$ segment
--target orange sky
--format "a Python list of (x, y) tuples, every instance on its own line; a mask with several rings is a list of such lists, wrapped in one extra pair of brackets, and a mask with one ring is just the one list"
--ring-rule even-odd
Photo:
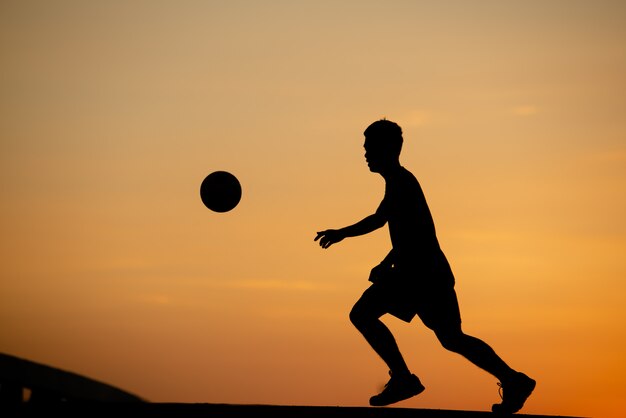
[[(626, 218), (626, 4), (620, 1), (473, 2), (399, 1), (123, 1), (95, 2), (63, 1), (1, 1), (0, 6), (0, 275), (0, 351), (63, 368), (124, 388), (152, 401), (334, 405), (364, 405), (386, 380), (386, 369), (348, 322), (348, 311), (367, 285), (367, 274), (389, 250), (387, 231), (345, 241), (324, 252), (312, 241), (318, 229), (345, 226), (373, 212), (383, 195), (383, 180), (368, 171), (363, 159), (362, 131), (371, 122), (384, 116), (401, 124), (406, 135), (402, 161), (421, 181), (435, 219), (439, 238), (455, 272), (465, 331), (485, 339), (513, 366), (537, 378), (538, 386), (523, 413), (616, 417), (624, 415), (626, 331)], [(409, 325), (388, 317), (409, 365), (428, 387), (424, 394), (399, 405), (409, 407), (489, 410), (498, 399), (495, 379), (443, 348), (418, 320)], [(203, 206), (197, 193), (204, 175), (226, 169), (239, 177), (245, 191), (240, 205), (230, 213), (216, 215)]]

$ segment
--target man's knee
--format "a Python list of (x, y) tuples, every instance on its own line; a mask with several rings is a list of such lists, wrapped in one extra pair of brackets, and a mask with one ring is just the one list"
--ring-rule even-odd
[(365, 323), (367, 322), (363, 313), (361, 309), (359, 309), (357, 305), (355, 305), (350, 312), (349, 315), (350, 322), (358, 329), (359, 329), (364, 326)]
[(458, 352), (462, 350), (463, 342), (465, 335), (460, 329), (456, 329), (441, 331), (437, 331), (436, 334), (437, 337), (442, 346), (446, 349), (453, 352)]
[(357, 329), (362, 330), (367, 328), (380, 317), (366, 309), (361, 304), (357, 303), (352, 309), (349, 314), (349, 318), (351, 322)]

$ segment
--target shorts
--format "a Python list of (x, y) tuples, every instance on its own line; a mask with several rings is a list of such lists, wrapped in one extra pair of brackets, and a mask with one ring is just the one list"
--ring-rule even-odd
[(365, 309), (380, 313), (388, 313), (406, 322), (410, 322), (416, 314), (427, 327), (433, 330), (457, 328), (461, 326), (461, 319), (458, 301), (454, 286), (454, 281), (446, 280), (446, 277), (389, 277), (371, 285), (363, 294), (357, 303), (360, 309)]

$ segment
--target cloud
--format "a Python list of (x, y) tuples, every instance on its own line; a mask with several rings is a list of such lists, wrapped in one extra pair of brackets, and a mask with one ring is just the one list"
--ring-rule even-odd
[(612, 151), (600, 152), (591, 155), (593, 160), (598, 162), (605, 163), (621, 163), (626, 162), (626, 150), (616, 150)]
[(434, 117), (433, 113), (429, 111), (419, 109), (415, 109), (408, 112), (403, 119), (403, 125), (406, 126), (413, 126), (411, 127), (422, 126), (428, 124), (432, 122)]
[(227, 287), (241, 289), (268, 290), (294, 290), (299, 291), (322, 290), (326, 290), (330, 289), (330, 286), (310, 281), (296, 280), (258, 279), (251, 280), (239, 280), (228, 283)]
[(521, 105), (523, 106), (518, 106), (513, 108), (512, 111), (513, 114), (519, 116), (525, 117), (526, 116), (530, 116), (538, 113), (538, 111), (539, 111), (537, 107), (532, 105)]
[(142, 294), (138, 296), (140, 301), (146, 304), (152, 305), (165, 306), (172, 305), (172, 300), (169, 295), (161, 294)]

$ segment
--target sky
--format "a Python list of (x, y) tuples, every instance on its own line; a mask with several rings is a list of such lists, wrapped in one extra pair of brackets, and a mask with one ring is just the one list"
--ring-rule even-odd
[[(391, 249), (385, 229), (322, 250), (313, 240), (318, 230), (347, 226), (372, 213), (382, 198), (385, 183), (365, 166), (362, 131), (372, 122), (385, 117), (402, 126), (405, 140), (401, 163), (415, 174), (426, 193), (441, 245), (454, 270), (465, 332), (485, 340), (511, 365), (539, 382), (523, 413), (620, 417), (626, 412), (626, 298), (626, 2), (602, 0), (494, 1), (199, 1), (1, 1), (0, 11), (0, 352), (47, 364), (103, 381), (155, 402), (364, 406), (387, 380), (387, 369), (348, 321), (349, 310), (368, 285), (368, 273)], [(411, 369), (428, 389), (399, 407), (488, 410), (499, 400), (495, 378), (441, 347), (432, 333), (416, 319), (410, 324), (385, 316)], [(221, 169), (235, 174), (243, 186), (243, 199), (231, 213), (213, 213), (202, 205), (198, 188), (206, 175)]]

